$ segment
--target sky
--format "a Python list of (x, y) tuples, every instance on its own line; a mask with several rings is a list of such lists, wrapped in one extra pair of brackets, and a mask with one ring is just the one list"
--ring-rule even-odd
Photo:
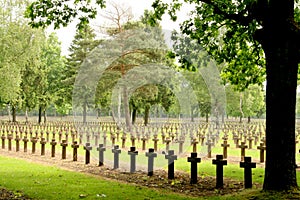
[[(66, 56), (68, 55), (68, 49), (74, 37), (76, 29), (76, 23), (74, 22), (69, 25), (69, 26), (61, 28), (57, 30), (53, 30), (50, 27), (50, 32), (55, 31), (57, 34), (62, 44), (62, 54)], [(151, 6), (153, 1), (151, 0), (114, 0), (114, 2), (127, 5), (131, 7), (135, 19), (137, 19), (142, 15), (143, 15), (144, 10), (147, 9), (152, 10)], [(167, 15), (164, 15), (161, 24), (163, 28), (164, 29), (169, 30), (178, 29), (179, 27), (179, 22), (183, 21), (186, 17), (187, 10), (189, 10), (192, 8), (189, 6), (184, 6), (182, 10), (178, 15), (178, 22), (175, 22), (171, 21)], [(99, 24), (100, 19), (98, 17), (97, 20), (97, 24)], [(90, 23), (93, 25), (94, 22)]]

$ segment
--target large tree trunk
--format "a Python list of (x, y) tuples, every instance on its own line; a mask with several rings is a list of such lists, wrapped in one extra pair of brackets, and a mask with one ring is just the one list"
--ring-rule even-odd
[(289, 20), (293, 18), (293, 1), (290, 0), (285, 3), (281, 1), (270, 1), (270, 13), (267, 14), (268, 18), (264, 30), (264, 40), (262, 43), (266, 58), (267, 80), (266, 105), (266, 157), (265, 176), (263, 190), (289, 190), (297, 187), (296, 175), (295, 146), (295, 119), (296, 97), (297, 78), (298, 68), (297, 54), (299, 47), (295, 41), (297, 37), (293, 37), (291, 24)]

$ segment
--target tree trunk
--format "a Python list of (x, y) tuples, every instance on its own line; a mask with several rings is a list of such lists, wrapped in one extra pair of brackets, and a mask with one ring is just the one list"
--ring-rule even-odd
[[(275, 16), (279, 10), (280, 11), (280, 17), (286, 14), (280, 10), (286, 11), (286, 4), (273, 1), (271, 5), (272, 12), (270, 16), (270, 23), (265, 30), (265, 42), (262, 44), (265, 52), (266, 60), (267, 83), (266, 100), (266, 158), (265, 175), (263, 189), (266, 190), (290, 190), (297, 187), (296, 175), (295, 146), (295, 120), (296, 94), (298, 67), (297, 53), (299, 48), (290, 33), (290, 28), (286, 18), (283, 19)], [(282, 33), (278, 30), (287, 30)]]
[(145, 106), (144, 121), (144, 125), (147, 126), (149, 121), (149, 118), (150, 106)]
[(8, 114), (9, 122), (11, 121), (11, 111), (10, 106), (11, 105), (7, 104), (7, 110)]
[(136, 120), (137, 110), (136, 108), (133, 108), (132, 115), (132, 124), (135, 124)]
[(129, 109), (129, 105), (128, 94), (127, 88), (125, 85), (123, 88), (123, 94), (124, 106), (124, 110), (125, 120), (126, 126), (129, 132), (130, 130), (131, 132), (131, 122)]
[(42, 106), (39, 106), (38, 117), (38, 124), (41, 124), (42, 118)]
[(204, 114), (206, 115), (206, 123), (210, 122), (209, 121), (209, 114), (208, 113)]
[(88, 103), (84, 102), (83, 107), (83, 124), (86, 124), (87, 120), (86, 117), (87, 119), (87, 104)]
[(46, 109), (43, 110), (44, 124), (46, 124), (47, 120), (47, 118)]
[(194, 122), (194, 117), (193, 106), (191, 106), (191, 122)]
[(248, 117), (248, 123), (252, 122), (251, 121), (251, 117), (249, 115)]
[(16, 115), (16, 107), (14, 106), (12, 106), (12, 120), (13, 124), (15, 122), (17, 122)]
[(28, 122), (28, 109), (26, 107), (25, 114), (25, 121), (27, 125)]

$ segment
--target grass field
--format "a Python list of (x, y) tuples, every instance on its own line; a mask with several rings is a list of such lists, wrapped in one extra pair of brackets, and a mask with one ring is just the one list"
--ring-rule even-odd
[[(298, 192), (284, 194), (280, 193), (266, 193), (262, 192), (258, 189), (245, 190), (240, 193), (222, 196), (204, 197), (195, 198), (167, 192), (164, 190), (160, 190), (148, 189), (140, 186), (122, 183), (116, 181), (103, 179), (101, 178), (85, 174), (63, 170), (56, 167), (46, 166), (17, 159), (0, 156), (0, 187), (3, 187), (18, 193), (22, 192), (31, 198), (40, 200), (43, 199), (49, 200), (56, 199), (135, 199), (144, 199), (163, 199), (161, 200), (170, 199), (214, 199), (218, 200), (229, 199), (237, 200), (242, 199), (286, 199), (300, 197)], [(227, 166), (228, 175), (225, 173), (226, 178), (228, 176), (239, 179), (242, 175), (235, 165)], [(203, 173), (214, 174), (214, 169), (210, 167), (211, 165), (204, 163), (202, 167)], [(256, 174), (260, 174), (264, 171), (261, 169), (255, 172), (254, 173), (254, 181), (262, 182), (262, 178), (255, 178)], [(233, 175), (232, 171), (236, 171), (236, 175)], [(298, 180), (300, 179), (299, 172), (298, 175)]]

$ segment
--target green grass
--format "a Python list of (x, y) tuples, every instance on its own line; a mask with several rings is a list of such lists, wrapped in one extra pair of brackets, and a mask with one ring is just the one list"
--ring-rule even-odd
[(163, 199), (161, 200), (170, 199), (194, 199), (176, 194), (170, 194), (165, 192), (147, 189), (143, 187), (130, 185), (113, 181), (109, 181), (84, 174), (62, 170), (58, 168), (54, 167), (45, 166), (11, 158), (4, 157), (0, 157), (0, 187), (4, 187), (10, 190), (17, 191), (21, 191), (28, 196), (32, 198), (41, 200), (44, 199), (79, 199), (80, 194), (86, 196), (84, 199), (101, 199), (101, 196), (105, 195), (106, 199)]
[[(138, 200), (153, 199), (161, 200), (170, 199), (174, 200), (185, 199), (201, 199), (224, 200), (272, 199), (299, 199), (300, 197), (299, 192), (296, 191), (288, 193), (277, 193), (263, 192), (259, 189), (250, 189), (237, 193), (228, 195), (220, 196), (203, 197), (195, 198), (184, 196), (179, 194), (169, 193), (164, 190), (159, 190), (147, 189), (143, 187), (121, 183), (110, 180), (106, 180), (96, 177), (80, 173), (62, 170), (55, 167), (46, 166), (12, 158), (4, 157), (0, 156), (0, 186), (19, 193), (22, 192), (29, 197), (40, 200), (44, 199), (48, 200), (65, 199), (80, 199), (80, 194), (86, 199), (134, 199)], [(202, 166), (206, 173), (213, 173), (213, 170), (207, 162)], [(227, 167), (231, 170), (237, 170), (235, 165), (229, 166)]]

